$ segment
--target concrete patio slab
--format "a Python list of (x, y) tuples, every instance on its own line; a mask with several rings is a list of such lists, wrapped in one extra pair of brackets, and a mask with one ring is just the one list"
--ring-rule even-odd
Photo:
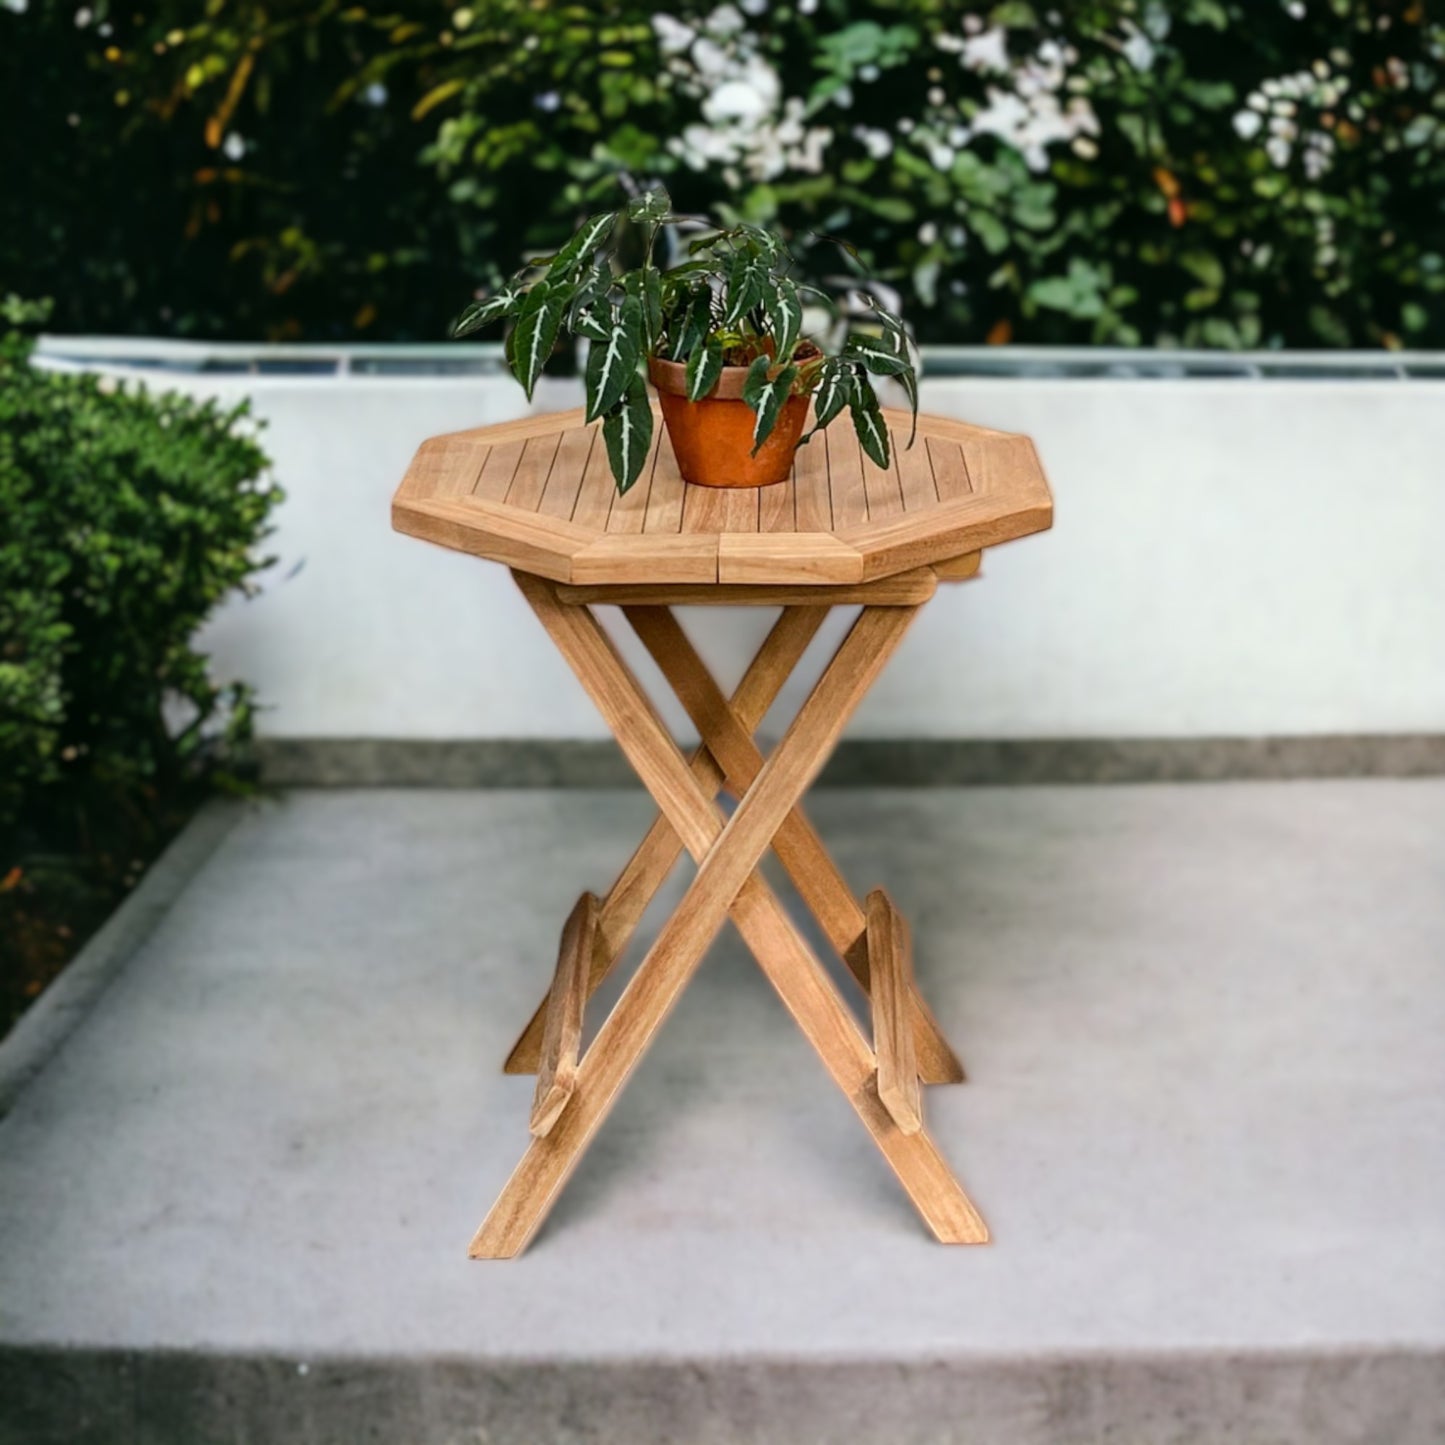
[(987, 1249), (936, 1246), (733, 934), (721, 938), (530, 1251), (512, 1263), (467, 1262), (466, 1241), (525, 1145), (531, 1080), (501, 1076), (499, 1063), (549, 975), (560, 922), (582, 887), (605, 887), (651, 816), (639, 792), (322, 792), (249, 808), (0, 1121), (0, 1443), (252, 1442), (551, 1445), (555, 1442), (941, 1445), (1438, 1444), (1445, 1426), (1445, 779), (822, 793), (809, 809), (859, 891), (884, 882), (913, 922), (921, 981), (971, 1072), (966, 1086), (927, 1091), (930, 1125), (994, 1228)]

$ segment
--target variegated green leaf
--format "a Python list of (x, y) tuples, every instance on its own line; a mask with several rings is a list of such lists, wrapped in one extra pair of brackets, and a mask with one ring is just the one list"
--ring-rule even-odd
[(902, 318), (882, 305), (871, 293), (860, 291), (852, 294), (859, 296), (874, 314), (889, 336), (896, 339), (899, 344), (893, 349), (906, 350), (907, 338), (907, 330)]
[(889, 441), (885, 422), (871, 383), (865, 375), (855, 373), (849, 404), (855, 431), (864, 451), (878, 466), (886, 468), (889, 463)]
[(544, 280), (533, 287), (522, 306), (513, 338), (513, 370), (530, 401), (537, 380), (555, 344), (570, 295), (570, 288)]
[(605, 338), (594, 342), (590, 350), (586, 372), (586, 420), (590, 421), (613, 408), (622, 398), (634, 375), (641, 351), (642, 317), (641, 307), (636, 298), (628, 296), (615, 316)]
[(634, 372), (624, 398), (604, 417), (602, 429), (611, 470), (620, 493), (627, 491), (639, 477), (650, 447), (653, 429), (653, 417), (645, 385), (640, 376)]
[(767, 228), (743, 221), (735, 228), (736, 232), (750, 242), (755, 252), (773, 261), (783, 255), (784, 249), (781, 238)]
[(695, 349), (701, 346), (713, 328), (711, 289), (705, 285), (685, 294), (685, 304), (682, 308), (671, 347), (672, 359), (683, 360), (691, 356)]
[(616, 220), (615, 212), (590, 217), (558, 253), (552, 263), (552, 274), (567, 272), (588, 261), (610, 234)]
[(859, 362), (870, 371), (877, 375), (896, 376), (911, 368), (906, 353), (901, 356), (880, 338), (854, 333), (849, 337), (844, 350), (844, 355)]
[(453, 338), (464, 337), (513, 314), (517, 308), (520, 293), (510, 286), (490, 297), (474, 302), (453, 322), (450, 333)]
[(801, 335), (802, 317), (802, 305), (796, 286), (789, 279), (783, 278), (771, 283), (765, 290), (762, 302), (769, 327), (775, 339), (777, 360), (785, 360), (789, 358)]
[(911, 411), (911, 426), (907, 446), (911, 449), (916, 437), (918, 410), (918, 390), (917, 379), (913, 370), (911, 367), (898, 374), (896, 379), (903, 388), (909, 400)]
[(659, 186), (645, 192), (631, 200), (627, 207), (627, 214), (630, 220), (640, 223), (659, 222), (671, 212), (671, 199), (666, 190)]
[(854, 381), (854, 369), (838, 358), (830, 358), (822, 368), (814, 398), (815, 422), (813, 432), (822, 430), (838, 415), (849, 402)]
[(624, 289), (628, 296), (636, 299), (639, 303), (644, 323), (644, 350), (650, 354), (654, 352), (662, 323), (662, 306), (660, 274), (655, 267), (649, 266), (628, 273), (623, 279)]
[(693, 402), (705, 398), (715, 387), (723, 369), (723, 346), (717, 338), (712, 338), (692, 352), (687, 361), (685, 373), (688, 399)]
[(594, 267), (579, 285), (570, 304), (566, 324), (575, 335), (586, 337), (591, 340), (605, 340), (609, 334), (612, 320), (612, 307), (607, 298), (614, 282), (611, 271), (605, 262)]
[(772, 365), (769, 357), (761, 356), (752, 363), (744, 384), (743, 398), (756, 413), (753, 435), (753, 456), (773, 432), (784, 402), (788, 399), (797, 376), (797, 367), (790, 365), (784, 366), (771, 375)]
[(768, 274), (765, 267), (744, 253), (739, 253), (731, 265), (727, 288), (724, 324), (731, 326), (762, 301)]

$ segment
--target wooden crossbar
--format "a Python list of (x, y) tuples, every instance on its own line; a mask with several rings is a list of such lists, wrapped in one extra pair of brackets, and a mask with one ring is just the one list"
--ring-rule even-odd
[(547, 1135), (572, 1096), (575, 1086), (588, 981), (599, 917), (599, 902), (593, 893), (585, 892), (574, 907), (563, 928), (553, 983), (548, 999), (536, 1088), (529, 1130), (537, 1138)]
[(913, 1033), (908, 1017), (908, 1003), (913, 991), (910, 941), (905, 921), (884, 889), (874, 889), (867, 897), (868, 946), (871, 968), (871, 999), (876, 1071), (876, 1088), (881, 1101), (904, 1134), (916, 1133), (922, 1126), (922, 1104)]

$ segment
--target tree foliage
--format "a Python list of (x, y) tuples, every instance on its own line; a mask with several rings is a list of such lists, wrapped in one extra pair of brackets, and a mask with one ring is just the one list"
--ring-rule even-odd
[[(616, 207), (623, 172), (639, 186), (664, 181), (682, 209), (805, 233), (841, 231), (855, 238), (864, 268), (897, 289), (924, 340), (1339, 346), (1445, 345), (1445, 25), (1419, 0), (1098, 0), (1053, 8), (1030, 0), (885, 0), (864, 10), (840, 0), (744, 7), (687, 1), (664, 13), (624, 0), (589, 6), (543, 0), (222, 2), (12, 1), (0, 10), (1, 277), (14, 287), (56, 294), (60, 324), (73, 329), (278, 338), (432, 338), (442, 333), (460, 288), (497, 289), (527, 255), (553, 253), (584, 217)], [(835, 253), (798, 247), (804, 276), (826, 276)]]

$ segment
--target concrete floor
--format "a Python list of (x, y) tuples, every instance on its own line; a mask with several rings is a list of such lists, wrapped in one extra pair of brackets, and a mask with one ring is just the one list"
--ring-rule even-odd
[(928, 1091), (928, 1122), (994, 1229), (990, 1248), (936, 1246), (731, 931), (720, 939), (527, 1255), (511, 1263), (467, 1262), (469, 1236), (524, 1147), (532, 1080), (500, 1075), (500, 1060), (549, 977), (560, 922), (582, 887), (605, 888), (652, 814), (637, 792), (307, 792), (248, 810), (0, 1125), (0, 1442), (396, 1441), (396, 1445), (849, 1441), (851, 1445), (1184, 1445), (1188, 1442), (1414, 1445), (1445, 1440), (1445, 780), (816, 793), (809, 810), (859, 891), (885, 882), (912, 921), (920, 980), (970, 1070), (968, 1085)]

